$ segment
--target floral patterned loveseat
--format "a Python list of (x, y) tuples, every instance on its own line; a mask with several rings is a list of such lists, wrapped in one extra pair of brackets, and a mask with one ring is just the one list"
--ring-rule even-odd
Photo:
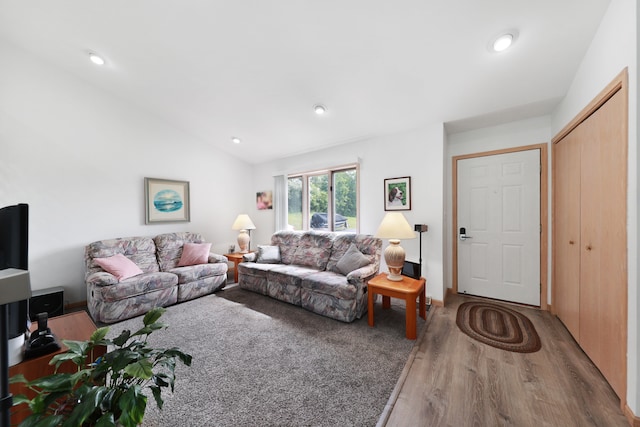
[[(238, 264), (238, 281), (241, 288), (264, 294), (282, 301), (297, 305), (316, 313), (345, 322), (350, 322), (357, 318), (361, 318), (367, 309), (367, 281), (379, 273), (382, 244), (381, 239), (362, 234), (307, 231), (280, 231), (272, 235), (270, 246), (258, 246), (258, 252), (244, 255), (245, 262)], [(345, 260), (348, 256), (347, 252), (353, 253), (360, 263), (355, 265), (345, 265)], [(277, 255), (261, 260), (261, 253), (275, 250)]]
[[(200, 234), (187, 232), (160, 234), (154, 238), (142, 237), (117, 238), (93, 242), (85, 247), (85, 280), (87, 287), (87, 306), (92, 317), (98, 322), (112, 323), (143, 314), (153, 307), (165, 306), (199, 297), (213, 292), (225, 286), (228, 266), (226, 257), (212, 253), (205, 254), (209, 262), (195, 265), (178, 266), (186, 243), (199, 244), (205, 241)], [(121, 280), (101, 267), (96, 260), (108, 258), (119, 254), (123, 255), (140, 269), (142, 273)]]

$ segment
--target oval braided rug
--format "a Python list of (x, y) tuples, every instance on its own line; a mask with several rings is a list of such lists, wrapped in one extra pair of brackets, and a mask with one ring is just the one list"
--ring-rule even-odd
[(472, 338), (494, 347), (508, 351), (524, 353), (537, 352), (541, 347), (541, 341), (531, 321), (523, 314), (500, 305), (483, 302), (465, 302), (458, 307), (456, 323), (463, 332)]

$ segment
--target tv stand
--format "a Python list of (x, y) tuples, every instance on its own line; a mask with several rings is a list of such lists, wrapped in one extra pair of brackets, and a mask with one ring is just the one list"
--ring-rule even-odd
[[(9, 377), (22, 373), (26, 379), (31, 380), (49, 375), (54, 373), (55, 367), (48, 363), (54, 355), (66, 352), (67, 348), (61, 340), (71, 340), (84, 341), (90, 338), (96, 327), (89, 315), (84, 310), (59, 316), (48, 320), (48, 325), (52, 332), (58, 338), (61, 348), (55, 352), (25, 360), (9, 368)], [(12, 408), (11, 415), (11, 425), (17, 425), (29, 415), (27, 405), (20, 405)], [(13, 395), (24, 394), (30, 398), (35, 395), (21, 383), (10, 384), (10, 391)], [(74, 373), (78, 368), (71, 362), (65, 362), (59, 367), (58, 372)], [(89, 359), (93, 361), (106, 353), (106, 347), (95, 348)], [(37, 324), (32, 324), (31, 331), (37, 330)]]

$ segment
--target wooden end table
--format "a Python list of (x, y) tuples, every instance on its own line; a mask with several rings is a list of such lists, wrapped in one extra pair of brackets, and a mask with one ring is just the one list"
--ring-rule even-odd
[[(231, 253), (225, 254), (223, 255), (229, 259), (229, 261), (230, 261), (234, 263), (234, 282), (238, 284), (238, 264), (243, 261), (243, 256), (247, 254), (245, 253), (241, 253), (237, 252), (235, 253)], [(251, 253), (253, 252), (249, 252), (247, 253)]]
[[(22, 373), (29, 381), (54, 373), (55, 367), (48, 364), (53, 356), (67, 351), (67, 347), (63, 344), (61, 340), (70, 340), (81, 341), (88, 340), (96, 329), (96, 325), (85, 311), (79, 311), (48, 319), (48, 326), (56, 337), (62, 348), (58, 351), (37, 357), (25, 360), (9, 368), (9, 377)], [(28, 411), (26, 405), (12, 407), (11, 424), (15, 426), (28, 416)], [(22, 383), (15, 383), (10, 385), (10, 391), (13, 395), (24, 394), (31, 398), (36, 395)], [(68, 360), (59, 367), (58, 372), (71, 373), (78, 371), (76, 365)], [(102, 356), (106, 353), (106, 346), (95, 347), (89, 358), (91, 362)], [(31, 331), (37, 330), (37, 323), (32, 323)]]
[(406, 300), (406, 338), (413, 340), (417, 339), (416, 299), (419, 299), (419, 313), (420, 317), (426, 320), (426, 305), (425, 290), (426, 278), (420, 278), (418, 280), (403, 276), (402, 281), (390, 281), (387, 277), (387, 273), (382, 273), (368, 281), (368, 323), (370, 327), (374, 327), (374, 298), (376, 294), (382, 295), (384, 309), (390, 308), (390, 297), (397, 298)]

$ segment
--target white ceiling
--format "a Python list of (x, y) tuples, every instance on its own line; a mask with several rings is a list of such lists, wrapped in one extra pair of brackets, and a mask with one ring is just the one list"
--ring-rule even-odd
[[(491, 124), (504, 118), (510, 120), (549, 113), (565, 94), (610, 0), (318, 0), (108, 0), (0, 0), (0, 36), (30, 51), (98, 87), (140, 107), (210, 144), (254, 164), (367, 137), (417, 128), (436, 122), (446, 122), (450, 131)], [(514, 47), (503, 53), (489, 53), (487, 46), (493, 36), (512, 27), (520, 32)], [(92, 49), (106, 58), (108, 64), (99, 68), (88, 61), (86, 53)], [(328, 106), (328, 114), (316, 117), (311, 108), (316, 102)], [(242, 144), (232, 144), (231, 136), (241, 137)]]

